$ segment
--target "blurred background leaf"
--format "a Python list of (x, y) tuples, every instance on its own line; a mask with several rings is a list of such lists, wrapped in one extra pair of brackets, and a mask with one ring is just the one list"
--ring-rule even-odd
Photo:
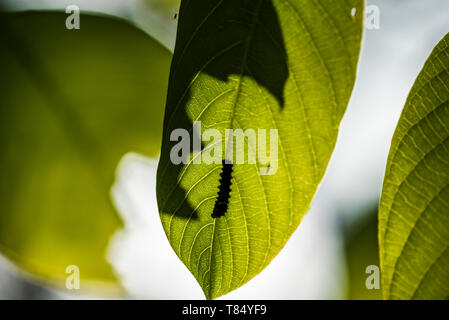
[(366, 279), (370, 274), (366, 274), (366, 268), (372, 265), (379, 266), (378, 238), (377, 235), (377, 206), (371, 209), (366, 213), (361, 213), (358, 221), (349, 224), (345, 231), (345, 247), (347, 270), (347, 290), (346, 299), (353, 300), (377, 300), (382, 299), (382, 294), (380, 289), (367, 289), (366, 284)]
[(171, 54), (153, 39), (124, 21), (113, 18), (81, 14), (81, 30), (67, 30), (65, 26), (66, 14), (54, 12), (27, 12), (23, 13), (1, 13), (0, 50), (0, 171), (0, 246), (2, 253), (33, 274), (64, 286), (67, 265), (79, 265), (82, 285), (91, 281), (110, 282), (116, 279), (104, 257), (110, 236), (121, 224), (110, 197), (110, 188), (113, 183), (117, 163), (126, 152), (132, 151), (155, 157), (160, 149), (161, 128)]
[(85, 12), (92, 12), (111, 15), (127, 20), (151, 36), (173, 52), (176, 34), (177, 20), (177, 13), (181, 0), (1, 0), (0, 2), (9, 10), (19, 11), (28, 10), (63, 10), (70, 5), (75, 5)]

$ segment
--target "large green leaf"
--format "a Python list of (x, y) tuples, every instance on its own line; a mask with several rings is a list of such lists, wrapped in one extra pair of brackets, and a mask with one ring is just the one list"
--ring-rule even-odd
[(438, 299), (449, 298), (449, 34), (437, 46), (428, 59), (411, 90), (392, 141), (385, 177), (379, 214), (379, 235), (383, 293), (385, 299)]
[[(336, 141), (339, 124), (350, 97), (354, 82), (362, 32), (363, 0), (334, 1), (326, 0), (213, 0), (208, 1), (186, 0), (181, 4), (175, 53), (172, 63), (165, 117), (162, 152), (158, 169), (157, 188), (158, 203), (162, 222), (172, 247), (200, 284), (207, 298), (213, 299), (241, 286), (264, 269), (285, 244), (307, 211), (317, 187), (322, 178)], [(225, 129), (279, 129), (279, 160), (276, 175), (259, 175), (260, 164), (234, 164), (229, 207), (224, 217), (215, 219), (211, 217), (218, 190), (221, 164), (198, 164), (174, 165), (170, 160), (170, 149), (176, 142), (170, 141), (170, 134), (176, 127), (192, 131), (193, 120), (202, 120), (202, 128), (217, 128), (224, 138)]]
[(0, 172), (0, 251), (29, 271), (64, 286), (67, 265), (77, 265), (80, 269), (82, 289), (88, 280), (103, 281), (114, 281), (114, 275), (104, 256), (110, 236), (121, 224), (110, 198), (110, 188), (113, 183), (117, 163), (126, 152), (132, 151), (155, 156), (160, 149), (164, 105), (171, 54), (145, 34), (121, 20), (81, 14), (81, 30), (67, 30), (65, 26), (66, 14), (53, 12), (29, 12), (13, 14), (2, 13), (0, 17)]

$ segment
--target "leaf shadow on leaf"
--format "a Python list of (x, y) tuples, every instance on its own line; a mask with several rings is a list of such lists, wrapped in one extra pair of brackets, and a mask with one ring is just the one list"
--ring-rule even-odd
[[(233, 110), (225, 128), (234, 129), (241, 128), (234, 118), (235, 108), (242, 90), (242, 82), (247, 77), (269, 92), (278, 103), (281, 113), (284, 106), (284, 89), (289, 76), (287, 53), (277, 12), (271, 0), (217, 0), (201, 3), (202, 10), (198, 10), (194, 0), (182, 2), (180, 11), (175, 51), (172, 63), (164, 123), (163, 147), (158, 172), (158, 201), (160, 212), (191, 220), (198, 219), (197, 209), (187, 201), (190, 191), (179, 184), (187, 165), (173, 165), (170, 160), (170, 150), (178, 141), (170, 141), (170, 133), (179, 127), (192, 131), (193, 121), (199, 120), (189, 113), (189, 105), (195, 98), (192, 93), (192, 86), (196, 85), (199, 77), (211, 77), (224, 87), (236, 86), (229, 88)], [(161, 184), (168, 186), (169, 192), (162, 188)], [(189, 150), (194, 150), (191, 138)], [(217, 193), (219, 182), (217, 173), (216, 188)], [(205, 147), (202, 141), (201, 149)], [(206, 107), (202, 106), (202, 113)]]

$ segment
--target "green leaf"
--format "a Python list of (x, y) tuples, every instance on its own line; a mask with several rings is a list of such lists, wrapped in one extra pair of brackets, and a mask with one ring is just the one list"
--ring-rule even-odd
[(409, 95), (392, 140), (385, 177), (379, 214), (379, 237), (383, 293), (385, 299), (449, 299), (449, 80), (449, 34), (435, 48), (420, 73)]
[(116, 167), (121, 157), (127, 152), (132, 151), (155, 157), (160, 149), (164, 104), (171, 56), (169, 52), (145, 34), (121, 20), (81, 13), (81, 30), (67, 30), (65, 26), (66, 14), (53, 12), (28, 12), (12, 14), (2, 13), (0, 17), (0, 171), (0, 245), (2, 253), (30, 272), (62, 286), (65, 282), (67, 265), (75, 265), (80, 268), (81, 288), (85, 288), (89, 281), (116, 281), (105, 255), (110, 236), (122, 225), (110, 198), (110, 189), (114, 181)]
[[(165, 117), (163, 143), (157, 181), (157, 196), (162, 223), (172, 247), (200, 284), (207, 298), (214, 299), (241, 286), (263, 270), (283, 247), (307, 211), (317, 187), (322, 178), (336, 141), (339, 124), (350, 97), (354, 82), (362, 32), (363, 1), (285, 0), (225, 0), (203, 1), (186, 0), (181, 3), (176, 46), (172, 63)], [(259, 169), (267, 166), (260, 164), (234, 164), (229, 207), (224, 217), (213, 219), (212, 214), (218, 190), (222, 164), (198, 164), (174, 165), (170, 160), (170, 149), (178, 142), (169, 140), (173, 129), (183, 128), (191, 132), (193, 120), (202, 120), (202, 128), (216, 128), (224, 137), (225, 129), (278, 129), (278, 171), (273, 175), (259, 175)]]
[(378, 231), (378, 221), (377, 216), (378, 210), (377, 206), (374, 208), (367, 208), (365, 212), (358, 213), (363, 217), (358, 218), (356, 222), (349, 223), (348, 230), (345, 236), (345, 245), (347, 276), (348, 279), (346, 300), (382, 300), (382, 294), (381, 289), (371, 288), (367, 288), (367, 281), (373, 285), (372, 277), (376, 275), (373, 270), (369, 269), (370, 266), (379, 266), (379, 253), (377, 237)]

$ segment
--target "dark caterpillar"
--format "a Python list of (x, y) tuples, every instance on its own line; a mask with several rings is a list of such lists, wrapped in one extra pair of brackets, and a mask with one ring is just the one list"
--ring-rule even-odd
[(222, 160), (223, 167), (220, 176), (221, 176), (219, 189), (218, 194), (212, 214), (212, 218), (218, 218), (225, 215), (227, 211), (229, 202), (231, 187), (231, 181), (233, 168), (233, 164), (226, 160)]

